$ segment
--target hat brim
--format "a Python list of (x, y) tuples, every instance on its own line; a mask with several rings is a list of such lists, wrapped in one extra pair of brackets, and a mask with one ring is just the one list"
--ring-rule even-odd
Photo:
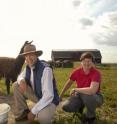
[(38, 51), (32, 51), (19, 54), (21, 56), (25, 56), (25, 55), (33, 53), (37, 55), (37, 56), (41, 56), (43, 52), (40, 50)]

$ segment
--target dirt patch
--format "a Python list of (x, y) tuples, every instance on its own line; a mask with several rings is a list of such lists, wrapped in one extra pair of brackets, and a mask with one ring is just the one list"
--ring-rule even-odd
[(15, 123), (14, 117), (13, 110), (15, 110), (14, 105), (14, 101), (13, 96), (7, 96), (3, 94), (0, 94), (0, 103), (6, 103), (10, 105), (11, 109), (8, 116), (8, 124), (15, 124)]
[[(10, 105), (11, 109), (8, 116), (8, 120), (7, 124), (39, 124), (37, 122), (31, 123), (27, 121), (16, 122), (15, 119), (14, 113), (16, 113), (16, 111), (14, 110), (16, 110), (13, 96), (8, 96), (4, 94), (1, 94), (0, 92), (0, 103), (6, 103)], [(55, 115), (56, 120), (60, 120), (61, 116), (65, 114), (62, 110), (61, 107), (61, 102), (57, 108)], [(33, 103), (32, 102), (28, 100), (27, 103), (29, 107), (29, 109), (31, 109), (33, 105)]]
[(8, 96), (0, 93), (0, 103), (6, 103), (10, 105), (11, 109), (8, 115), (8, 120), (7, 124), (29, 124), (29, 122), (27, 121), (21, 122), (17, 122), (16, 123), (14, 114), (16, 109), (15, 108), (14, 100), (13, 96)]

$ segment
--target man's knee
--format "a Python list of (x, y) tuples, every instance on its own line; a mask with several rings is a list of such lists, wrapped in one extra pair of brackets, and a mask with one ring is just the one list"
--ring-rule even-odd
[(47, 118), (49, 117), (40, 117), (42, 118), (38, 118), (38, 122), (41, 124), (52, 124), (52, 120), (50, 119)]
[(56, 108), (56, 107), (53, 103), (49, 105), (43, 109), (37, 114), (37, 118), (40, 124), (51, 124), (53, 119)]
[(17, 90), (19, 86), (17, 82), (14, 82), (13, 85), (13, 90)]

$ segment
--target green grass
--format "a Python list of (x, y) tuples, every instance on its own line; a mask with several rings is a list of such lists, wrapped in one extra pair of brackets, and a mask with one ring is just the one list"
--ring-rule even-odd
[[(107, 66), (99, 65), (96, 67), (101, 71), (102, 75), (102, 86), (101, 84), (102, 91), (104, 98), (104, 103), (102, 107), (96, 110), (97, 118), (96, 124), (117, 124), (117, 65), (111, 66), (112, 65)], [(58, 84), (59, 93), (60, 93), (72, 70), (73, 69), (68, 68), (64, 69), (65, 68), (59, 68), (54, 70), (55, 76), (57, 80)], [(74, 120), (76, 120), (72, 118), (72, 114), (70, 112), (69, 114), (64, 112), (59, 108), (58, 110), (57, 108), (57, 113), (59, 116), (59, 118), (60, 122), (59, 121), (55, 124), (60, 124), (61, 121), (62, 121), (62, 123), (61, 124), (74, 124)], [(65, 93), (65, 97), (69, 96), (69, 91)], [(75, 68), (77, 66), (76, 64)], [(71, 123), (70, 122), (71, 120)]]
[[(117, 65), (111, 65), (107, 66), (103, 65), (98, 65), (98, 70), (99, 68), (102, 74), (102, 84), (101, 86), (104, 97), (104, 103), (102, 107), (97, 109), (96, 111), (97, 117), (96, 123), (94, 124), (117, 124)], [(77, 124), (80, 124), (80, 121), (78, 119), (75, 119), (73, 117), (73, 113), (68, 113), (64, 112), (61, 108), (61, 106), (58, 106), (57, 109), (54, 120), (54, 124), (74, 124), (75, 122), (75, 120), (77, 121)], [(60, 93), (72, 70), (72, 68), (55, 68), (54, 70), (54, 74), (56, 78), (57, 82), (58, 89), (59, 93)], [(0, 83), (0, 91), (5, 92), (4, 80), (1, 80)], [(71, 90), (68, 90), (65, 94), (65, 100), (69, 95), (69, 91)], [(77, 65), (78, 64), (75, 64), (75, 68)], [(74, 84), (73, 88), (75, 86)], [(33, 123), (36, 124), (38, 123)]]

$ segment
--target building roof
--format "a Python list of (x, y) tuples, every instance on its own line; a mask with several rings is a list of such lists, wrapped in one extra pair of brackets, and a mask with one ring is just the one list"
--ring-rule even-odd
[(51, 56), (52, 60), (61, 60), (59, 59), (66, 60), (77, 60), (75, 61), (80, 60), (80, 57), (83, 52), (91, 52), (94, 56), (96, 58), (100, 58), (101, 60), (102, 57), (100, 51), (97, 49), (53, 49), (51, 53)]
[(51, 51), (55, 52), (59, 52), (60, 50), (60, 52), (64, 51), (68, 52), (66, 51), (72, 51), (70, 52), (75, 51), (100, 51), (97, 49), (54, 49)]

